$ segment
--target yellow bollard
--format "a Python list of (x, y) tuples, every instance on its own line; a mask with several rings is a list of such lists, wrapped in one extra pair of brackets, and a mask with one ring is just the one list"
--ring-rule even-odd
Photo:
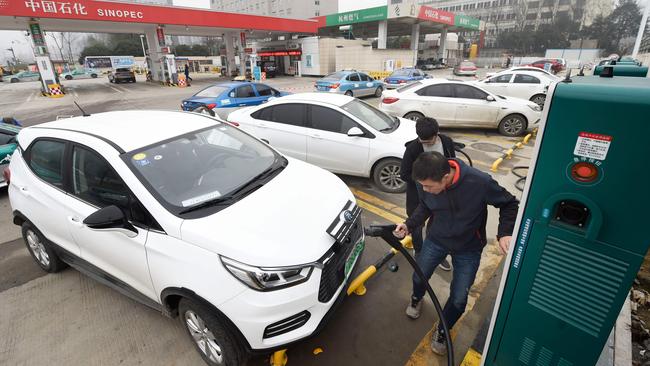
[(286, 353), (287, 349), (283, 349), (277, 351), (272, 354), (270, 361), (270, 365), (273, 366), (284, 366), (286, 365), (288, 361), (288, 357)]
[(515, 148), (518, 149), (519, 149), (523, 146), (522, 142), (517, 142), (519, 143), (515, 144)]
[(529, 140), (532, 136), (532, 133), (531, 133), (529, 134), (528, 134), (525, 136), (523, 140), (523, 144), (527, 144)]
[(491, 169), (491, 171), (496, 172), (498, 171), (498, 167), (501, 163), (503, 160), (503, 158), (499, 158), (492, 164)]
[(351, 295), (353, 293), (359, 296), (361, 296), (365, 294), (367, 290), (365, 286), (365, 282), (377, 272), (375, 265), (371, 265), (353, 280), (347, 290), (347, 295)]
[(511, 159), (511, 156), (514, 150), (512, 149), (514, 148), (511, 148), (507, 150), (504, 154), (505, 155), (507, 159)]

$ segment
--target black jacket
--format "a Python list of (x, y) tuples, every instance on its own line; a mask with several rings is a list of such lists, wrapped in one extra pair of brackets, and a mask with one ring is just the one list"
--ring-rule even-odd
[[(424, 151), (422, 145), (417, 138), (410, 141), (405, 144), (406, 148), (401, 164), (400, 175), (401, 179), (407, 182), (406, 197), (406, 211), (409, 216), (416, 208), (419, 202), (416, 184), (412, 179), (412, 166), (417, 157)], [(442, 143), (444, 156), (448, 158), (455, 158), (456, 156), (453, 142), (451, 138), (442, 134), (438, 134), (439, 137)]]
[(449, 249), (452, 253), (479, 250), (483, 248), (487, 242), (486, 236), (487, 204), (499, 208), (499, 222), (497, 238), (512, 235), (519, 205), (518, 200), (504, 188), (499, 185), (491, 176), (467, 165), (460, 160), (452, 159), (458, 164), (460, 173), (458, 181), (437, 195), (432, 194), (422, 191), (422, 187), (418, 184), (418, 188), (421, 198), (419, 204), (414, 213), (407, 219), (406, 224), (410, 231), (424, 224), (425, 220), (431, 216), (429, 223), (426, 237), (436, 243)]

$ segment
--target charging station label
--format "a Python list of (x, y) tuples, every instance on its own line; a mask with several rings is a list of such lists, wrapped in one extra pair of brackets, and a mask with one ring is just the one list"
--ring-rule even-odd
[(522, 226), (515, 251), (514, 253), (514, 257), (512, 261), (512, 267), (516, 269), (520, 267), (528, 240), (530, 231), (532, 228), (533, 221), (529, 218), (527, 218)]
[(574, 151), (574, 155), (599, 160), (605, 160), (612, 140), (612, 136), (605, 135), (586, 132), (580, 132)]

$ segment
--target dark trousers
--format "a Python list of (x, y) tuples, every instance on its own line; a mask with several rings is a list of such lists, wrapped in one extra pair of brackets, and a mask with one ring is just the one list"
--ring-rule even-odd
[[(450, 295), (443, 309), (443, 314), (445, 318), (449, 329), (453, 327), (464, 312), (466, 307), (469, 290), (474, 282), (480, 262), (482, 250), (459, 253), (450, 253), (448, 249), (435, 243), (429, 239), (425, 239), (419, 252), (416, 260), (427, 280), (430, 279), (436, 268), (445, 258), (447, 255), (451, 255), (452, 261), (454, 268), (452, 280), (450, 286)], [(426, 290), (425, 285), (414, 272), (413, 277), (413, 296), (420, 299), (424, 296)], [(442, 330), (441, 325), (438, 329)]]

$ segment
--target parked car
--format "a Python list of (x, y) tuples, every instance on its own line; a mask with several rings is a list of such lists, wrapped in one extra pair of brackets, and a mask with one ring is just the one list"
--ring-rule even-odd
[(435, 62), (432, 60), (434, 59), (428, 59), (424, 60), (418, 60), (416, 64), (416, 67), (421, 70), (431, 70), (435, 69)]
[(93, 69), (76, 69), (71, 71), (63, 73), (62, 72), (59, 76), (60, 78), (64, 78), (67, 80), (78, 79), (93, 78), (97, 78), (98, 76), (98, 72)]
[(108, 80), (112, 83), (131, 82), (135, 83), (136, 81), (135, 73), (129, 68), (117, 68), (108, 72)]
[(466, 60), (462, 62), (461, 62), (456, 66), (453, 69), (453, 73), (454, 75), (463, 76), (476, 76), (477, 70), (477, 69), (476, 65), (472, 62)]
[(380, 109), (393, 116), (402, 117), (416, 121), (425, 116), (435, 118), (442, 127), (476, 127), (497, 128), (500, 133), (507, 136), (517, 136), (522, 134), (529, 128), (537, 126), (541, 117), (541, 108), (535, 103), (522, 99), (497, 95), (475, 86), (464, 82), (444, 79), (429, 79), (411, 84), (395, 90), (383, 92)]
[(23, 71), (6, 77), (6, 79), (9, 79), (10, 83), (24, 82), (29, 81), (39, 81), (41, 78), (39, 72), (25, 71)]
[[(0, 171), (4, 171), (4, 170), (9, 164), (12, 155), (16, 148), (17, 148), (16, 137), (20, 130), (20, 127), (0, 122)], [(7, 178), (4, 174), (0, 179), (0, 187), (3, 187), (7, 185)]]
[(525, 71), (542, 74), (551, 79), (555, 81), (561, 80), (561, 78), (550, 72), (543, 69), (538, 68), (530, 66), (516, 66), (518, 67), (513, 67), (506, 70), (495, 72), (486, 73), (486, 77), (490, 77), (495, 75), (499, 73), (517, 71)]
[(413, 68), (404, 68), (393, 71), (388, 77), (387, 76), (384, 80), (386, 88), (389, 89), (396, 88), (417, 80), (422, 80), (426, 77), (425, 73), (417, 69)]
[(193, 96), (182, 101), (181, 105), (181, 109), (187, 111), (193, 111), (202, 106), (206, 107), (213, 111), (222, 118), (226, 118), (228, 114), (234, 110), (242, 107), (259, 105), (266, 102), (271, 99), (290, 95), (286, 92), (281, 92), (265, 84), (248, 82), (224, 82), (215, 84), (207, 87), (193, 95)]
[(529, 100), (537, 104), (543, 108), (547, 92), (550, 84), (556, 81), (555, 78), (547, 77), (545, 74), (527, 71), (503, 71), (481, 81), (471, 82), (476, 85), (486, 90), (498, 95), (509, 96)]
[(261, 72), (265, 72), (267, 78), (272, 78), (276, 77), (277, 70), (277, 66), (275, 62), (273, 61), (262, 61), (258, 62), (258, 66), (260, 66), (261, 70)]
[(314, 86), (316, 91), (324, 91), (332, 93), (344, 94), (348, 96), (353, 96), (357, 97), (371, 95), (378, 97), (380, 96), (385, 87), (381, 80), (377, 80), (362, 72), (352, 71), (340, 71), (328, 75), (316, 81)]
[(241, 130), (213, 118), (192, 113), (153, 111), (124, 111), (67, 119), (23, 129), (17, 138), (20, 147), (10, 163), (9, 197), (16, 225), (22, 226), (22, 234), (33, 260), (46, 272), (59, 272), (68, 265), (169, 317), (178, 317), (205, 362), (210, 365), (243, 365), (248, 353), (273, 349), (309, 336), (322, 327), (346, 294), (345, 288), (364, 248), (360, 210), (347, 186), (337, 176), (299, 160), (286, 157)]
[(371, 178), (381, 190), (393, 193), (405, 191), (405, 184), (399, 177), (400, 166), (406, 143), (416, 137), (414, 121), (392, 117), (363, 102), (350, 96), (318, 93), (302, 93), (274, 100), (264, 105), (238, 110), (229, 115), (228, 120), (253, 135), (266, 141), (282, 153), (318, 166), (332, 172)]
[(552, 73), (556, 74), (566, 69), (566, 60), (559, 58), (552, 58), (548, 59), (544, 59), (538, 60), (529, 64), (528, 66), (532, 66), (537, 68), (544, 69), (546, 64), (550, 64), (550, 70)]

